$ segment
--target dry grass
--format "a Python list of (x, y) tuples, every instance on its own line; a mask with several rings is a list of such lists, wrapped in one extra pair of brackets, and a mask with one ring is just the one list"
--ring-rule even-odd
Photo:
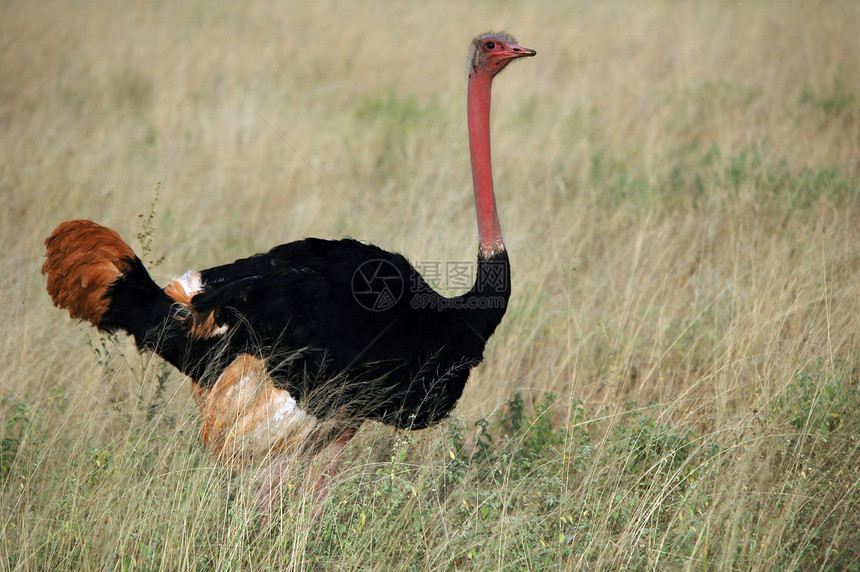
[[(345, 568), (520, 569), (553, 566), (724, 569), (859, 569), (860, 435), (857, 317), (860, 313), (860, 64), (860, 7), (852, 1), (789, 1), (511, 3), (507, 2), (395, 4), (151, 2), (131, 7), (113, 3), (5, 2), (0, 7), (0, 249), (0, 368), (2, 464), (0, 569)], [(371, 425), (362, 430), (321, 521), (310, 520), (311, 505), (296, 492), (271, 530), (256, 535), (244, 493), (246, 476), (226, 473), (201, 451), (187, 383), (122, 342), (100, 340), (51, 307), (39, 272), (43, 239), (61, 219), (93, 218), (133, 240), (160, 184), (151, 257), (157, 279), (234, 259), (301, 236), (355, 236), (404, 253), (417, 263), (472, 261), (476, 250), (465, 128), (465, 52), (470, 36), (488, 29), (507, 29), (539, 56), (512, 66), (495, 84), (494, 157), (501, 216), (514, 266), (513, 302), (450, 423), (414, 436)]]

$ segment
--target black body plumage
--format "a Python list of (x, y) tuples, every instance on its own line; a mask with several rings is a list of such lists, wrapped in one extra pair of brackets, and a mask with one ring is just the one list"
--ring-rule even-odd
[(505, 251), (477, 261), (475, 286), (464, 295), (448, 299), (436, 293), (404, 256), (350, 239), (326, 240), (311, 238), (274, 247), (268, 252), (199, 272), (204, 289), (190, 300), (195, 313), (212, 316), (224, 334), (200, 339), (190, 334), (171, 299), (154, 284), (139, 261), (108, 293), (111, 302), (102, 324), (107, 329), (119, 327), (134, 335), (139, 347), (153, 350), (205, 387), (213, 383), (227, 365), (244, 352), (264, 359), (276, 387), (288, 390), (304, 409), (323, 419), (335, 415), (358, 419), (373, 419), (402, 428), (421, 429), (438, 422), (454, 408), (472, 368), (482, 361), (486, 342), (504, 316), (511, 290), (510, 265)]

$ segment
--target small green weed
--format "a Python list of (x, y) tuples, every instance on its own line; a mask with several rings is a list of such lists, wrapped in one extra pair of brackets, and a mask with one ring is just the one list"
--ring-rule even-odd
[(822, 112), (827, 119), (839, 116), (847, 112), (856, 112), (860, 100), (848, 80), (847, 81), (842, 67), (832, 77), (830, 85), (826, 89), (816, 90), (808, 83), (804, 84), (799, 97), (799, 103), (804, 106), (810, 106)]
[(0, 423), (0, 484), (4, 483), (11, 472), (22, 451), (22, 444), (26, 444), (39, 435), (38, 428), (38, 420), (28, 403), (7, 394), (0, 399), (0, 411), (2, 411), (2, 423)]

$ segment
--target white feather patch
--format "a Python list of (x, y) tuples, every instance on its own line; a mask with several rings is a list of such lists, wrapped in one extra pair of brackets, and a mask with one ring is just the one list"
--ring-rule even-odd
[(180, 277), (174, 277), (172, 280), (182, 287), (187, 296), (191, 297), (203, 291), (203, 286), (201, 274), (197, 271), (188, 271)]

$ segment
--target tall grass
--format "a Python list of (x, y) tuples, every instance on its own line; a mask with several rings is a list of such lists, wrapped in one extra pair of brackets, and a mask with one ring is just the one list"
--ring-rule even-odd
[[(0, 249), (0, 569), (540, 569), (544, 568), (859, 569), (860, 556), (860, 352), (858, 348), (860, 218), (860, 8), (848, 1), (616, 2), (390, 4), (157, 2), (126, 6), (113, 3), (9, 2), (0, 5)], [(465, 51), (472, 34), (506, 28), (539, 56), (513, 65), (496, 82), (493, 124), (497, 193), (515, 275), (511, 306), (450, 420), (415, 435), (368, 423), (346, 451), (344, 466), (322, 508), (303, 491), (304, 467), (297, 467), (282, 512), (263, 524), (251, 508), (251, 476), (222, 468), (203, 451), (186, 380), (122, 339), (102, 338), (51, 307), (40, 273), (42, 240), (61, 219), (93, 218), (144, 246), (156, 279), (232, 260), (302, 236), (352, 236), (403, 252), (419, 265), (473, 260), (476, 250), (465, 128)], [(440, 276), (440, 287), (454, 293), (459, 285)]]

